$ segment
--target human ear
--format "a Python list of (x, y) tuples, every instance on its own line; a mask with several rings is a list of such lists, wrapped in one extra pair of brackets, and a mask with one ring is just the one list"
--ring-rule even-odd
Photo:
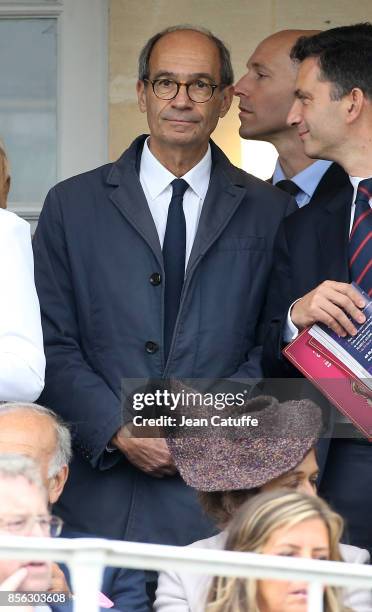
[(59, 471), (56, 475), (49, 479), (48, 486), (49, 502), (52, 504), (56, 503), (62, 493), (65, 484), (68, 477), (69, 469), (67, 465), (64, 465)]
[(364, 105), (366, 100), (365, 96), (363, 92), (360, 88), (353, 88), (349, 94), (345, 97), (346, 113), (346, 119), (347, 123), (351, 123), (355, 121), (359, 117)]
[(138, 101), (138, 105), (141, 112), (144, 113), (147, 111), (146, 98), (146, 88), (145, 84), (143, 80), (138, 80), (136, 86), (137, 97)]
[(222, 92), (223, 97), (220, 110), (219, 115), (220, 118), (224, 117), (230, 108), (233, 98), (234, 92), (234, 88), (232, 84), (231, 86), (225, 87), (223, 91)]

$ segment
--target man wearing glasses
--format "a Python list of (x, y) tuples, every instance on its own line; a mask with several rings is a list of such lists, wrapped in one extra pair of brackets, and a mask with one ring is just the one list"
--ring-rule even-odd
[[(36, 464), (32, 459), (18, 455), (2, 455), (0, 459), (0, 491), (1, 501), (0, 524), (0, 536), (6, 535), (11, 536), (55, 537), (60, 534), (62, 526), (62, 520), (48, 513), (47, 496)], [(28, 592), (36, 591), (47, 593), (51, 584), (52, 567), (50, 562), (14, 560), (6, 560), (0, 559), (0, 589), (1, 605), (12, 604), (11, 592), (15, 591)], [(38, 609), (31, 606), (22, 608), (29, 611)], [(43, 607), (39, 610), (50, 610), (49, 606)], [(13, 609), (6, 606), (6, 610)]]
[(138, 137), (118, 161), (59, 184), (48, 195), (35, 237), (36, 281), (41, 303), (47, 363), (47, 379), (42, 401), (73, 425), (75, 453), (70, 476), (57, 511), (73, 527), (112, 537), (151, 542), (183, 545), (212, 533), (195, 497), (178, 475), (164, 438), (132, 437), (121, 410), (122, 381), (126, 379), (199, 378), (249, 377), (259, 374), (254, 348), (259, 340), (259, 323), (270, 269), (272, 242), (281, 219), (296, 207), (289, 196), (235, 168), (209, 138), (219, 119), (229, 111), (233, 93), (233, 75), (229, 53), (223, 43), (209, 32), (185, 26), (168, 29), (151, 37), (140, 54), (137, 92), (140, 111), (146, 113), (150, 134)]
[[(58, 537), (62, 532), (63, 520), (49, 513), (47, 491), (44, 486), (38, 464), (30, 457), (19, 454), (2, 454), (0, 458), (0, 493), (1, 499), (0, 522), (0, 536)], [(59, 588), (54, 588), (54, 565), (49, 561), (0, 560), (0, 600), (2, 611), (9, 612), (15, 608), (21, 612), (72, 612), (73, 604), (68, 586), (62, 581)], [(100, 601), (100, 612), (108, 608), (115, 612), (125, 608), (117, 608), (107, 599), (108, 604)], [(129, 606), (124, 609), (129, 612), (146, 609), (143, 607)], [(17, 594), (22, 594), (28, 598), (28, 603), (24, 603), (24, 599), (17, 598)], [(97, 599), (102, 598), (102, 594), (97, 595)], [(33, 592), (37, 592), (34, 601)]]

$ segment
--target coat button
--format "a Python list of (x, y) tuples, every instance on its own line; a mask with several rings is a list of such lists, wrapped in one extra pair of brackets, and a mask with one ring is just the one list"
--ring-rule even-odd
[(145, 345), (146, 352), (150, 354), (153, 354), (157, 352), (159, 348), (158, 344), (152, 341), (148, 341)]
[(154, 273), (149, 277), (150, 282), (153, 286), (157, 286), (161, 284), (161, 275), (158, 273)]

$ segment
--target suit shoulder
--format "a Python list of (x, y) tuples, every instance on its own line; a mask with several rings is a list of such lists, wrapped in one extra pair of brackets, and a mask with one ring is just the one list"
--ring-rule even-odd
[(347, 185), (351, 185), (349, 176), (346, 172), (341, 166), (334, 162), (333, 162), (326, 171), (323, 176), (320, 180), (317, 188), (314, 193), (313, 197), (322, 192), (328, 190), (341, 189)]
[(235, 186), (245, 188), (248, 196), (251, 196), (251, 202), (257, 199), (262, 206), (272, 206), (275, 200), (276, 210), (285, 210), (289, 207), (288, 212), (291, 212), (290, 202), (294, 203), (292, 210), (296, 209), (295, 201), (288, 194), (272, 185), (266, 181), (260, 179), (231, 163), (227, 157), (219, 147), (213, 142), (211, 142), (212, 158), (216, 164), (216, 168), (223, 172), (229, 181)]
[(283, 191), (278, 189), (268, 182), (255, 176), (252, 174), (230, 163), (230, 178), (232, 178), (235, 183), (244, 186), (257, 189), (261, 189), (269, 193), (274, 193), (279, 195), (285, 199), (289, 196)]
[(86, 186), (100, 184), (106, 179), (114, 163), (109, 163), (66, 179), (56, 184), (51, 190), (51, 191), (55, 190), (63, 192), (73, 191), (81, 189), (82, 186)]
[(273, 212), (276, 210), (286, 210), (291, 202), (294, 203), (292, 212), (297, 209), (294, 200), (285, 192), (275, 187), (271, 184), (235, 166), (231, 165), (230, 177), (237, 186), (244, 187), (251, 198), (258, 201), (259, 205), (264, 207), (267, 206)]
[(113, 164), (109, 163), (97, 168), (77, 175), (64, 180), (58, 183), (49, 190), (40, 217), (39, 224), (46, 218), (52, 216), (57, 218), (71, 215), (76, 216), (78, 212), (89, 211), (96, 201), (105, 201), (106, 179), (111, 169)]

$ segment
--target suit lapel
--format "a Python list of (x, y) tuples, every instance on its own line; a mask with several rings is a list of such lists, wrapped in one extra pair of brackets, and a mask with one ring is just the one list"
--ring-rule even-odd
[(137, 168), (138, 164), (137, 162), (146, 136), (141, 136), (135, 140), (131, 146), (112, 167), (107, 178), (107, 182), (114, 187), (109, 197), (112, 202), (129, 223), (133, 226), (146, 242), (152, 250), (160, 265), (163, 266), (163, 260), (161, 247), (155, 224), (153, 219), (144, 193), (140, 182)]
[(207, 194), (204, 202), (194, 242), (188, 263), (186, 275), (188, 276), (201, 258), (220, 235), (241, 203), (241, 201), (246, 194), (245, 188), (238, 186), (232, 184), (218, 164), (216, 164), (213, 169)]
[(344, 282), (349, 282), (348, 259), (348, 245), (350, 218), (350, 214), (353, 190), (350, 182), (332, 198), (328, 200), (322, 209), (322, 213), (318, 218), (317, 230), (323, 270), (327, 272), (326, 277)]
[[(203, 206), (194, 242), (187, 267), (186, 279), (190, 274), (200, 259), (222, 232), (240, 204), (246, 193), (246, 188), (236, 184), (234, 168), (219, 148), (211, 141), (212, 153), (212, 171), (208, 191)], [(152, 250), (161, 266), (163, 266), (163, 260), (161, 248), (156, 228), (139, 180), (138, 167), (138, 162), (146, 136), (145, 135), (136, 139), (131, 146), (111, 168), (106, 179), (108, 184), (114, 187), (109, 197), (112, 202), (129, 223), (137, 230)]]
[(337, 163), (332, 163), (321, 179), (311, 198), (311, 204), (315, 205), (330, 201), (343, 189), (349, 187), (351, 191), (351, 199), (352, 197), (352, 187), (347, 173)]

